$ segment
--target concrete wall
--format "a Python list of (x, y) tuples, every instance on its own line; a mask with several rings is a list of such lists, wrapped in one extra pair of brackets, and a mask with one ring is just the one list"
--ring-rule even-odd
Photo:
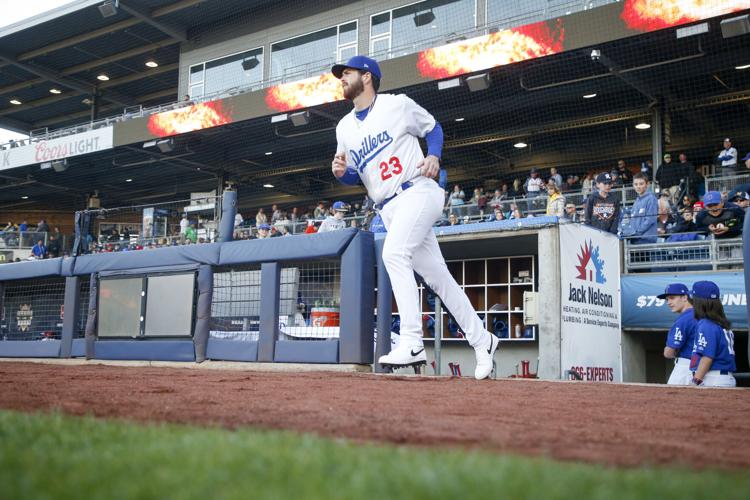
[(559, 231), (556, 226), (539, 231), (538, 236), (538, 287), (539, 341), (540, 377), (547, 379), (561, 379), (561, 318), (560, 245)]

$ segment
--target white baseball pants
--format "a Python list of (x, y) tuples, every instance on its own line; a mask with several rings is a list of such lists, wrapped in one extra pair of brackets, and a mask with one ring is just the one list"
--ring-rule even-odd
[(732, 374), (723, 374), (718, 370), (713, 370), (706, 373), (703, 380), (704, 382), (702, 386), (705, 387), (736, 387), (736, 380)]
[(418, 289), (414, 274), (415, 270), (439, 297), (455, 318), (470, 344), (475, 348), (487, 345), (489, 338), (484, 326), (467, 297), (450, 273), (441, 252), (432, 226), (441, 216), (444, 200), (444, 191), (431, 179), (421, 177), (414, 180), (415, 184), (388, 202), (380, 213), (387, 231), (383, 252), (383, 260), (389, 276), (400, 316), (400, 345), (421, 346), (423, 333)]
[(668, 380), (667, 384), (672, 385), (690, 385), (693, 377), (693, 373), (690, 369), (690, 360), (685, 358), (677, 358), (672, 372)]

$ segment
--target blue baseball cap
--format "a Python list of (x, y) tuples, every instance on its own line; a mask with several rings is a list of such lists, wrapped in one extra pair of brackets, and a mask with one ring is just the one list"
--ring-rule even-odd
[(697, 297), (705, 299), (720, 299), (720, 291), (718, 286), (714, 282), (710, 281), (698, 281), (693, 284), (691, 292), (691, 297)]
[(342, 201), (336, 201), (332, 206), (333, 209), (336, 210), (344, 211), (348, 211), (349, 207), (347, 204)]
[(261, 223), (263, 224), (258, 225), (258, 229), (270, 230), (271, 229), (270, 225), (266, 223)]
[(703, 200), (705, 206), (715, 204), (719, 204), (722, 200), (721, 193), (717, 191), (709, 191), (704, 194)]
[(356, 55), (349, 59), (346, 64), (337, 64), (332, 67), (332, 72), (336, 78), (341, 78), (343, 71), (348, 68), (357, 69), (357, 70), (369, 72), (379, 79), (381, 79), (381, 72), (378, 63), (373, 59), (360, 55)]
[(664, 293), (657, 296), (657, 298), (661, 299), (665, 299), (668, 295), (690, 295), (690, 291), (688, 290), (687, 286), (681, 283), (671, 283), (666, 286)]

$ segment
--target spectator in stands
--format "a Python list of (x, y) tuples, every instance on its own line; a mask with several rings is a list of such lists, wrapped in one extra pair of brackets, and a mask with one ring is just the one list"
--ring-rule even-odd
[(578, 223), (583, 222), (583, 220), (579, 212), (578, 212), (575, 204), (571, 202), (567, 202), (565, 206), (565, 212), (562, 219), (572, 222)]
[(705, 181), (703, 174), (704, 168), (707, 169), (710, 167), (706, 166), (698, 166), (690, 173), (689, 180), (691, 184), (695, 189), (694, 195), (698, 199), (702, 198), (705, 194), (706, 190)]
[(643, 162), (642, 161), (640, 171), (646, 174), (649, 178), (649, 179), (653, 179), (653, 172), (652, 163), (650, 160)]
[[(186, 232), (189, 226), (189, 221), (186, 213), (183, 213), (179, 224), (180, 226), (180, 235), (184, 235)], [(235, 226), (236, 228), (236, 223)]]
[(750, 206), (750, 194), (745, 191), (739, 191), (734, 193), (730, 200), (730, 201), (738, 206), (744, 210), (747, 210), (748, 206)]
[(487, 222), (501, 221), (506, 219), (505, 218), (502, 208), (502, 205), (498, 205), (493, 208), (493, 214), (488, 216)]
[(547, 184), (547, 190), (548, 196), (547, 200), (546, 215), (551, 216), (564, 217), (565, 197), (561, 192), (559, 187), (553, 178), (550, 178)]
[(670, 229), (667, 241), (671, 242), (676, 241), (691, 241), (696, 239), (698, 235), (698, 230), (694, 220), (694, 215), (692, 207), (685, 207), (680, 212), (680, 220)]
[(686, 169), (686, 165), (678, 164), (674, 164), (671, 159), (671, 155), (668, 153), (664, 155), (664, 161), (660, 166), (656, 173), (656, 178), (661, 192), (665, 191), (669, 194), (670, 200), (675, 200), (680, 190), (680, 185), (684, 178), (686, 181), (690, 175), (690, 171)]
[(48, 225), (44, 219), (41, 219), (38, 224), (37, 227), (37, 232), (41, 232), (46, 233), (50, 231), (50, 229)]
[(454, 213), (450, 213), (448, 219), (447, 225), (449, 226), (453, 226), (461, 224), (456, 214)]
[(527, 197), (532, 198), (537, 197), (541, 195), (544, 188), (544, 182), (539, 175), (537, 168), (532, 168), (530, 172), (529, 176), (524, 184), (524, 187)]
[(672, 214), (672, 206), (669, 200), (669, 193), (665, 191), (661, 191), (658, 201), (657, 234), (663, 236), (668, 233), (674, 222)]
[(26, 220), (24, 219), (18, 227), (18, 229), (20, 232), (24, 232), (28, 231), (28, 225)]
[(479, 211), (479, 215), (483, 217), (487, 202), (487, 197), (482, 187), (474, 189), (472, 199), (471, 197), (470, 203), (476, 205)]
[(448, 201), (448, 206), (452, 207), (457, 206), (463, 205), (465, 200), (465, 192), (461, 189), (460, 185), (456, 184), (453, 189), (449, 196)]
[(315, 227), (315, 222), (312, 218), (307, 221), (307, 225), (305, 230), (305, 234), (313, 234), (317, 232), (316, 228)]
[(582, 195), (585, 197), (590, 195), (593, 191), (593, 187), (594, 181), (592, 173), (586, 173), (582, 182)]
[(114, 228), (112, 228), (112, 229), (107, 237), (107, 241), (110, 242), (116, 242), (120, 240), (120, 235), (116, 227)]
[(717, 191), (708, 191), (703, 199), (706, 208), (700, 212), (696, 219), (696, 224), (698, 229), (713, 234), (714, 238), (731, 238), (741, 236), (745, 212), (743, 209), (731, 202), (725, 203), (722, 199), (721, 194)]
[(255, 217), (256, 227), (267, 223), (267, 216), (265, 213), (265, 209), (261, 207)]
[[(241, 227), (244, 221), (243, 217), (239, 211), (237, 211), (235, 215), (234, 222), (234, 228), (236, 228)], [(182, 227), (182, 222), (181, 225)]]
[(272, 209), (271, 224), (274, 224), (283, 218), (282, 215), (282, 211), (279, 209), (277, 204), (273, 204)]
[(579, 191), (580, 187), (576, 179), (576, 176), (572, 175), (568, 175), (566, 181), (562, 187), (562, 192), (570, 192)]
[(613, 188), (619, 188), (623, 187), (623, 181), (620, 177), (619, 175), (619, 171), (616, 169), (612, 169), (610, 173), (612, 179), (612, 183), (611, 183)]
[(598, 192), (590, 194), (585, 203), (585, 224), (613, 234), (617, 234), (620, 216), (620, 205), (618, 197), (611, 193), (612, 183), (612, 177), (610, 173), (605, 172), (598, 175), (596, 179), (596, 185)]
[[(501, 189), (496, 189), (494, 192), (494, 196), (490, 199), (489, 204), (493, 208), (501, 204), (502, 202), (505, 198), (505, 196)], [(507, 193), (507, 184), (503, 184), (503, 185), (506, 189), (506, 195)]]
[(258, 232), (257, 238), (260, 239), (266, 239), (271, 237), (270, 232), (271, 226), (268, 224), (264, 222), (265, 223), (262, 223), (257, 226)]
[(555, 167), (551, 167), (550, 170), (550, 176), (549, 180), (551, 180), (555, 183), (558, 188), (562, 188), (563, 182), (562, 176), (560, 175)]
[(523, 214), (520, 208), (516, 203), (512, 203), (510, 209), (511, 207), (511, 212), (509, 218), (510, 219), (521, 219), (523, 218)]
[(621, 159), (622, 160), (618, 160), (617, 165), (618, 176), (621, 180), (624, 185), (631, 181), (631, 175), (626, 165), (625, 161)]
[(681, 177), (686, 184), (686, 189), (689, 194), (696, 195), (697, 191), (697, 187), (695, 184), (695, 166), (687, 158), (687, 156), (684, 152), (679, 154), (679, 164)]
[(638, 172), (633, 178), (633, 186), (636, 192), (637, 197), (631, 209), (631, 213), (630, 224), (624, 232), (623, 236), (628, 237), (631, 244), (640, 244), (655, 243), (657, 240), (657, 226), (658, 202), (655, 196), (649, 188), (648, 178), (644, 173)]
[(31, 254), (33, 258), (40, 259), (44, 259), (47, 255), (47, 249), (44, 244), (43, 239), (39, 239), (36, 244), (32, 247)]
[(325, 218), (327, 214), (327, 211), (325, 207), (325, 202), (321, 201), (320, 201), (315, 209), (314, 208), (313, 216), (316, 220), (320, 220)]
[(723, 144), (724, 149), (717, 154), (717, 162), (721, 168), (720, 173), (721, 176), (729, 176), (737, 174), (738, 162), (738, 153), (736, 148), (732, 147), (732, 143), (730, 138), (725, 138)]
[(321, 224), (318, 231), (320, 233), (338, 230), (346, 228), (346, 221), (343, 220), (350, 206), (342, 201), (337, 201), (332, 205), (333, 215), (328, 216)]
[(195, 223), (190, 223), (184, 235), (185, 237), (186, 242), (195, 243), (196, 243), (198, 238), (197, 236), (197, 232), (195, 228)]

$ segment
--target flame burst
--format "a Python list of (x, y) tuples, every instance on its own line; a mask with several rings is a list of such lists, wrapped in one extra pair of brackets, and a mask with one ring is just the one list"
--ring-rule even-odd
[(723, 1), (709, 0), (626, 0), (621, 17), (629, 29), (647, 32), (697, 21), (741, 10), (750, 7), (750, 1), (744, 0), (727, 0)]
[(287, 111), (319, 105), (344, 99), (343, 91), (340, 80), (330, 73), (326, 73), (321, 75), (299, 81), (277, 85), (268, 89), (265, 98), (268, 108), (280, 111)]
[(557, 53), (563, 51), (564, 30), (562, 22), (559, 18), (553, 31), (546, 22), (536, 23), (517, 28), (505, 30), (431, 49), (420, 52), (417, 67), (423, 77), (440, 79)]
[(201, 103), (186, 107), (160, 113), (149, 117), (148, 126), (149, 132), (155, 136), (162, 137), (184, 133), (231, 123), (232, 119), (230, 111), (222, 109), (222, 101), (212, 101), (214, 102)]

